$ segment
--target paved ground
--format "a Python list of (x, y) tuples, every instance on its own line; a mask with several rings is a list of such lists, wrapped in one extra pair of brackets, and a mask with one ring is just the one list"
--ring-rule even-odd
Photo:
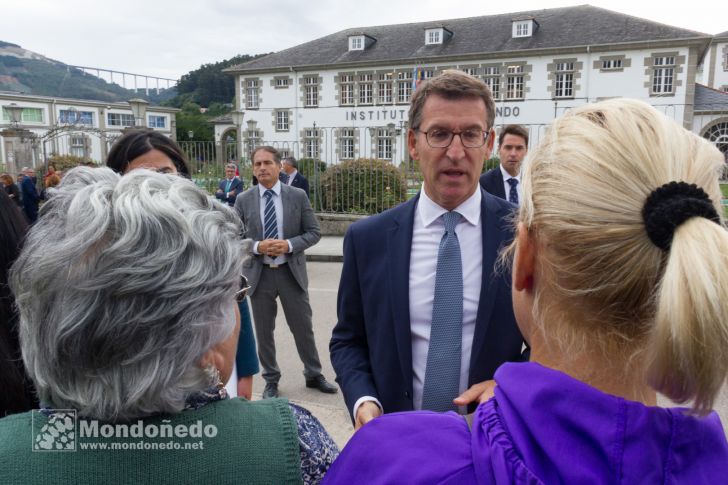
[[(338, 444), (342, 447), (354, 431), (341, 394), (327, 395), (305, 387), (302, 365), (297, 355), (291, 334), (286, 325), (282, 310), (280, 308), (276, 324), (276, 337), (279, 365), (282, 371), (280, 386), (281, 395), (309, 409), (323, 424)], [(309, 289), (314, 319), (314, 329), (317, 345), (322, 362), (324, 375), (333, 383), (334, 375), (329, 359), (328, 343), (332, 330), (336, 322), (336, 297), (342, 264), (338, 262), (320, 262), (324, 260), (341, 260), (341, 245), (344, 238), (336, 237), (324, 237), (321, 242), (307, 252), (309, 259), (317, 260), (308, 263), (310, 288)], [(723, 391), (715, 407), (721, 416), (724, 427), (728, 434), (728, 387), (724, 387)], [(258, 374), (254, 382), (254, 400), (259, 398), (264, 386), (262, 379)], [(660, 399), (663, 405), (667, 405), (666, 399)]]

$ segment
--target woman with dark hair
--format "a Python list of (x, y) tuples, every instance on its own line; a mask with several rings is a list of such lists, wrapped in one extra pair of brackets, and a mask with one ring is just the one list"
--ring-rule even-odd
[(189, 178), (190, 174), (186, 157), (182, 150), (171, 138), (147, 128), (131, 129), (125, 134), (115, 141), (107, 157), (106, 165), (117, 173), (123, 174), (136, 168), (145, 168), (157, 171), (162, 173), (179, 174)]
[(14, 299), (8, 287), (8, 274), (10, 267), (19, 254), (28, 227), (25, 219), (17, 204), (13, 203), (4, 191), (0, 191), (0, 390), (0, 417), (10, 414), (27, 411), (37, 406), (30, 382), (26, 377), (25, 370), (21, 359), (18, 339), (17, 324), (17, 314), (14, 308)]
[(4, 186), (4, 191), (9, 197), (12, 201), (16, 203), (18, 207), (22, 207), (22, 204), (19, 187), (15, 184), (11, 175), (5, 173), (0, 176), (0, 181), (2, 181)]

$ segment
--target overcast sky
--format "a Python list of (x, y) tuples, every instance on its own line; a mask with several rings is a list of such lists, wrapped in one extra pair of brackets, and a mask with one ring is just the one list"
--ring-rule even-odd
[[(104, 0), (0, 0), (0, 39), (71, 65), (89, 66), (174, 79), (204, 64), (224, 60), (239, 54), (255, 54), (280, 50), (348, 28), (477, 16), (584, 4), (578, 1), (524, 0), (513, 2), (493, 2), (474, 0), (421, 0), (415, 1), (379, 0), (125, 0), (121, 2)], [(687, 2), (655, 0), (589, 0), (589, 4), (675, 26), (710, 34), (728, 31), (728, 0), (695, 0)]]

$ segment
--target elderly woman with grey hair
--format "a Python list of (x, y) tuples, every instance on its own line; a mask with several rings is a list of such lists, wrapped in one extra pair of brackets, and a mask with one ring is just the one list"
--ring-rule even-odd
[[(212, 199), (187, 179), (139, 169), (122, 177), (108, 168), (70, 170), (42, 210), (43, 216), (29, 233), (24, 249), (12, 269), (11, 283), (20, 313), (19, 327), (22, 355), (43, 407), (40, 411), (14, 415), (0, 420), (0, 483), (189, 483), (213, 480), (217, 483), (317, 483), (338, 453), (335, 444), (310, 412), (279, 399), (251, 402), (244, 399), (228, 399), (222, 383), (230, 377), (240, 322), (235, 301), (244, 291), (240, 272), (245, 252), (239, 236), (240, 220), (230, 208)], [(32, 453), (59, 450), (77, 453)]]

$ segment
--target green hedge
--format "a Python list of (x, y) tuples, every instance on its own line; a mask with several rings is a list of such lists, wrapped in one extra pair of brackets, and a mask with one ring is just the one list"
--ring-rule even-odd
[(373, 214), (381, 212), (406, 200), (407, 196), (406, 181), (401, 171), (390, 162), (376, 159), (355, 159), (328, 168), (321, 178), (321, 183), (323, 199), (323, 210), (335, 212)]

